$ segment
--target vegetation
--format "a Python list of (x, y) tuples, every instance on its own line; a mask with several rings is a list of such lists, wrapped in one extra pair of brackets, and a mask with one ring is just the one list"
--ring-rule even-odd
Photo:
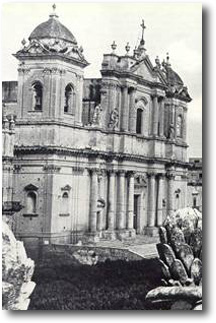
[(57, 265), (46, 268), (36, 266), (35, 273), (33, 279), (36, 283), (36, 287), (32, 295), (29, 310), (133, 310), (156, 309), (160, 309), (146, 302), (145, 297), (148, 291), (160, 285), (161, 273), (157, 258), (152, 260), (147, 260), (130, 262), (122, 261), (107, 261), (104, 263), (99, 263), (94, 266), (73, 264), (75, 265)]

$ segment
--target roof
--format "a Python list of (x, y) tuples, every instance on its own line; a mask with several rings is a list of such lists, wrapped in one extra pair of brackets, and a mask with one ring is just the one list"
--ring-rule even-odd
[(182, 80), (178, 74), (170, 67), (169, 66), (166, 70), (166, 78), (169, 85), (174, 86), (178, 86), (182, 87), (184, 84)]
[(36, 39), (51, 38), (60, 39), (74, 44), (78, 44), (75, 38), (71, 32), (63, 25), (61, 24), (55, 15), (50, 15), (50, 17), (47, 21), (42, 23), (35, 28), (29, 37), (29, 40)]

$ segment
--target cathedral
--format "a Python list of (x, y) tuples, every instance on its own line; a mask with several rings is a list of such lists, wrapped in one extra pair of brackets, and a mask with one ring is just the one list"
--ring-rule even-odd
[(100, 240), (129, 239), (139, 235), (157, 236), (158, 228), (167, 216), (171, 216), (177, 209), (187, 206), (187, 173), (188, 169), (186, 132), (187, 124), (187, 105), (191, 100), (187, 88), (178, 74), (172, 69), (168, 55), (162, 63), (157, 56), (153, 64), (146, 51), (144, 36), (145, 24), (141, 24), (142, 36), (138, 46), (132, 52), (128, 43), (122, 56), (116, 54), (116, 42), (112, 43), (110, 53), (103, 55), (101, 67), (101, 78), (84, 79), (84, 70), (89, 64), (85, 58), (83, 48), (79, 46), (75, 36), (60, 21), (54, 9), (47, 21), (40, 24), (32, 31), (27, 42), (23, 40), (21, 49), (14, 55), (18, 61), (18, 81), (3, 82), (3, 213), (8, 215), (15, 212), (13, 227), (16, 236), (28, 244), (36, 244), (91, 242)]

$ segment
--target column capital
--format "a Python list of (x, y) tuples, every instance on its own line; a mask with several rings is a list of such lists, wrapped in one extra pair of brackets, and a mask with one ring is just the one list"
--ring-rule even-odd
[(95, 168), (87, 168), (88, 172), (91, 174), (96, 173), (94, 174), (99, 174), (100, 170), (101, 169)]
[(118, 170), (117, 173), (119, 176), (125, 176), (126, 172), (126, 170)]
[(136, 173), (135, 171), (127, 171), (126, 174), (128, 177), (134, 177)]
[(155, 177), (157, 174), (154, 172), (148, 172), (147, 175), (148, 178)]
[(165, 173), (158, 173), (157, 176), (159, 179), (164, 179), (166, 175)]
[(107, 169), (106, 171), (108, 175), (116, 175), (117, 171), (118, 170), (112, 169)]
[(158, 98), (164, 98), (165, 96), (165, 92), (161, 90), (157, 89), (153, 89), (151, 93), (151, 97), (153, 98), (157, 97)]
[(169, 180), (174, 180), (175, 178), (175, 174), (173, 173), (167, 173), (166, 176)]
[(128, 88), (130, 92), (131, 91), (132, 92), (137, 90), (137, 86), (136, 85), (128, 84)]

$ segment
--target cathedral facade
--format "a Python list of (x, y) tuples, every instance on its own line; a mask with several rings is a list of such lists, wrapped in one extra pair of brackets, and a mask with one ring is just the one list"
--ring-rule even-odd
[(125, 54), (121, 56), (116, 54), (116, 45), (113, 41), (110, 54), (104, 54), (101, 69), (101, 79), (84, 79), (84, 68), (88, 65), (82, 49), (71, 32), (60, 23), (57, 14), (53, 12), (47, 21), (34, 28), (27, 42), (23, 40), (21, 49), (14, 55), (19, 60), (18, 75), (18, 82), (3, 82), (3, 100), (5, 108), (5, 118), (12, 124), (13, 142), (13, 166), (10, 170), (11, 184), (5, 181), (3, 198), (7, 200), (7, 189), (12, 188), (10, 199), (20, 202), (22, 207), (16, 214), (14, 227), (15, 235), (28, 243), (75, 243), (80, 240), (87, 241), (96, 241), (100, 239), (126, 239), (139, 234), (154, 235), (167, 215), (171, 216), (175, 210), (187, 206), (187, 146), (186, 137), (187, 105), (191, 100), (186, 87), (180, 77), (172, 68), (168, 56), (161, 64), (157, 57), (154, 66), (145, 50), (144, 32), (145, 26), (142, 22), (142, 37), (139, 45), (131, 54), (129, 44), (125, 48)]

